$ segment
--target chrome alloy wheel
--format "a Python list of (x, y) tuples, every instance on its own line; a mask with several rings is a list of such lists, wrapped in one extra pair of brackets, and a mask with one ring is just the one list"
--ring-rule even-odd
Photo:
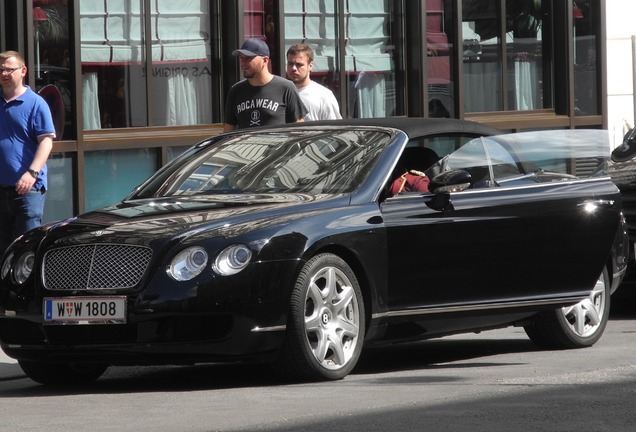
[(356, 292), (351, 282), (345, 273), (337, 268), (329, 266), (319, 269), (311, 279), (306, 293), (304, 327), (307, 340), (311, 352), (320, 365), (329, 370), (336, 370), (347, 364), (354, 355), (359, 340), (361, 313)]
[(590, 336), (596, 332), (605, 317), (606, 288), (605, 273), (601, 273), (599, 278), (591, 292), (589, 297), (572, 306), (562, 308), (562, 312), (571, 330), (577, 335), (581, 337), (586, 337)]

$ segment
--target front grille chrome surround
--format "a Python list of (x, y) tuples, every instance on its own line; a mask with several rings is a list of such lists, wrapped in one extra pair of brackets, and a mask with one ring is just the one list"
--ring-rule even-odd
[(139, 284), (149, 265), (152, 255), (152, 249), (142, 246), (115, 244), (87, 244), (89, 245), (73, 246), (53, 249), (45, 253), (43, 264), (42, 277), (44, 287), (49, 290), (99, 290), (128, 289), (133, 288)]

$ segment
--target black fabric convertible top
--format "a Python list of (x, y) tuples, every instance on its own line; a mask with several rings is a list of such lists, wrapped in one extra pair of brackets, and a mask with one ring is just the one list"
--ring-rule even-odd
[(285, 128), (327, 126), (337, 126), (341, 127), (354, 126), (370, 126), (391, 128), (398, 129), (402, 131), (411, 138), (418, 137), (424, 135), (465, 132), (488, 136), (502, 133), (500, 130), (478, 123), (466, 120), (439, 118), (405, 117), (387, 117), (383, 118), (363, 118), (322, 121), (317, 121), (294, 123), (272, 126), (267, 126), (256, 128), (243, 129), (235, 132), (249, 132), (259, 130)]

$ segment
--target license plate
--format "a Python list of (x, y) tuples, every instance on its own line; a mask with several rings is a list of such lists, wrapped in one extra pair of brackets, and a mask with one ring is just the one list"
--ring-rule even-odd
[(112, 297), (82, 297), (44, 298), (44, 324), (122, 324), (126, 322), (126, 296), (114, 296)]

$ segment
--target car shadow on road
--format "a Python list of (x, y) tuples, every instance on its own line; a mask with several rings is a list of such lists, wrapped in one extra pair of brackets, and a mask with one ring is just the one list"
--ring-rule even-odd
[(483, 339), (436, 339), (420, 342), (365, 349), (353, 374), (371, 374), (409, 370), (427, 369), (483, 367), (488, 365), (501, 366), (502, 362), (488, 362), (487, 358), (495, 355), (536, 351), (540, 349), (528, 339), (494, 339), (484, 335)]
[[(85, 394), (105, 394), (190, 391), (203, 390), (217, 390), (254, 387), (268, 387), (300, 384), (277, 376), (267, 365), (241, 365), (197, 364), (184, 366), (112, 367), (97, 382), (87, 385), (66, 387), (42, 386), (35, 383), (27, 388), (8, 390), (0, 389), (0, 397), (26, 397)], [(435, 368), (454, 368), (483, 367), (490, 364), (485, 358), (493, 355), (522, 352), (531, 352), (538, 349), (529, 340), (517, 339), (476, 339), (443, 339), (366, 349), (352, 375), (380, 374), (406, 370), (421, 370)], [(474, 360), (468, 363), (456, 364), (457, 361)], [(493, 367), (500, 366), (505, 363), (493, 363)]]
[[(258, 387), (271, 387), (298, 384), (284, 379), (277, 375), (266, 365), (226, 364), (197, 364), (179, 366), (111, 367), (97, 382), (87, 385), (71, 387), (56, 387), (42, 386), (35, 383), (26, 388), (22, 386), (13, 390), (0, 387), (0, 397), (17, 397), (89, 394), (97, 393), (106, 394), (160, 392), (176, 392), (196, 390), (216, 390)], [(500, 333), (487, 331), (480, 334), (467, 334), (423, 341), (366, 348), (351, 375), (358, 376), (430, 369), (458, 369), (509, 366), (500, 359), (489, 361), (493, 356), (509, 354), (542, 351), (528, 339), (522, 329), (514, 329), (502, 338)], [(610, 316), (611, 320), (634, 320), (634, 311), (622, 307), (616, 307)]]

